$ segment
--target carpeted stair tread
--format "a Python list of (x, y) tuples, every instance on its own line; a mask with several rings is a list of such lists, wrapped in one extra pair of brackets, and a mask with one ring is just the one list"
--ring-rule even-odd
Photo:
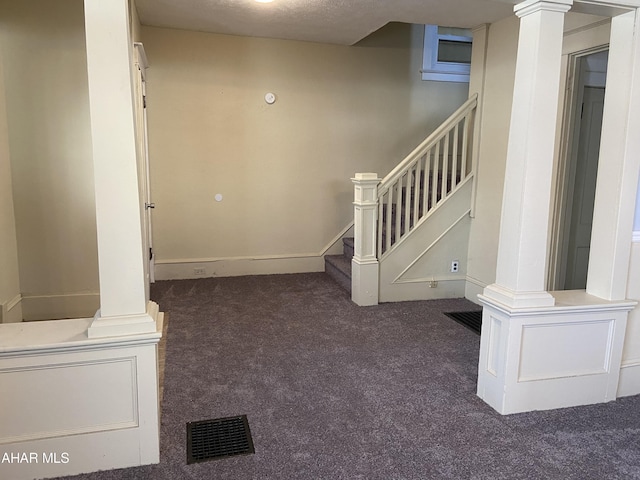
[(352, 237), (345, 237), (341, 240), (343, 240), (343, 244), (344, 256), (345, 256), (349, 259), (353, 258), (354, 252), (354, 238)]
[(344, 255), (325, 255), (325, 272), (331, 276), (336, 282), (349, 292), (351, 292), (351, 260)]

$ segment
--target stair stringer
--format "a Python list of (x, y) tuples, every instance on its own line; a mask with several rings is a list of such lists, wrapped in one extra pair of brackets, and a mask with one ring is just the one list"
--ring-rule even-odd
[[(472, 181), (467, 181), (444, 201), (433, 210), (426, 219), (396, 244), (393, 249), (382, 257), (379, 262), (379, 302), (386, 302), (420, 300), (464, 297), (465, 292), (467, 255), (468, 249), (470, 219), (469, 215), (472, 195)], [(459, 261), (459, 272), (450, 273), (451, 260)], [(434, 280), (438, 284), (433, 288), (429, 286)]]

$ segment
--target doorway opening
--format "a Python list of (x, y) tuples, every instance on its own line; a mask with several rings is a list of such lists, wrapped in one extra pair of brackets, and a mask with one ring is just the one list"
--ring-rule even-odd
[(554, 218), (549, 281), (549, 290), (578, 290), (586, 288), (596, 184), (608, 57), (608, 51), (606, 47), (576, 54), (569, 57), (569, 86), (562, 148), (560, 157), (557, 181), (556, 210)]

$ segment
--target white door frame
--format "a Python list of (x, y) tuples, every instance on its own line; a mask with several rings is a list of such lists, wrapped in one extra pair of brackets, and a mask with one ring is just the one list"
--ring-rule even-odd
[(140, 195), (144, 258), (145, 288), (148, 302), (150, 295), (150, 283), (154, 283), (154, 261), (152, 235), (152, 210), (155, 206), (151, 198), (148, 145), (146, 99), (146, 76), (147, 60), (143, 45), (139, 42), (135, 42), (135, 63), (134, 67), (135, 75), (136, 113), (138, 168)]
[(572, 166), (577, 161), (580, 126), (579, 119), (585, 84), (581, 59), (592, 54), (608, 50), (608, 44), (604, 44), (569, 53), (564, 67), (565, 95), (557, 162), (555, 177), (555, 188), (549, 254), (548, 291), (562, 290), (565, 282), (566, 272), (566, 258), (568, 249), (569, 235), (568, 226), (570, 219), (569, 207), (573, 198)]

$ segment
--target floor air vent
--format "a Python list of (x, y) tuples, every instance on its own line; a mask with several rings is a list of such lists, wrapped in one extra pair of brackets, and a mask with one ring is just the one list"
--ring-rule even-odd
[(231, 417), (187, 423), (187, 460), (188, 464), (224, 458), (231, 456), (250, 454), (254, 453), (254, 447), (246, 415)]
[(482, 310), (478, 311), (454, 312), (445, 312), (445, 316), (446, 315), (461, 324), (468, 328), (480, 336), (481, 331), (482, 321)]

